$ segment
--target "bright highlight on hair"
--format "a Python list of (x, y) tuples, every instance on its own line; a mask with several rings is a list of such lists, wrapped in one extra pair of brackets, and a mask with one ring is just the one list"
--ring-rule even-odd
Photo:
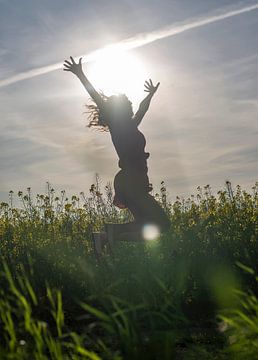
[(153, 224), (145, 224), (143, 228), (143, 238), (146, 240), (155, 240), (160, 236), (160, 232), (159, 227)]

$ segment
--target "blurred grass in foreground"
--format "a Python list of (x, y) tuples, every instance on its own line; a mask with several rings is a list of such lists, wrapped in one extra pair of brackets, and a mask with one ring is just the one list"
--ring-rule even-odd
[[(26, 193), (18, 192), (22, 209), (12, 207), (14, 194), (10, 191), (10, 202), (0, 204), (1, 291), (0, 296), (0, 359), (90, 359), (226, 359), (237, 355), (240, 359), (258, 356), (256, 337), (258, 332), (257, 313), (257, 282), (254, 274), (258, 274), (257, 216), (258, 183), (249, 194), (238, 186), (233, 190), (228, 181), (225, 188), (214, 197), (209, 186), (198, 188), (198, 194), (187, 199), (177, 198), (176, 202), (170, 204), (164, 182), (156, 197), (171, 217), (171, 229), (158, 240), (141, 243), (122, 243), (117, 245), (113, 254), (106, 253), (101, 264), (97, 263), (94, 257), (90, 236), (91, 232), (102, 228), (104, 222), (122, 222), (130, 220), (130, 213), (117, 210), (112, 203), (112, 186), (106, 185), (103, 195), (98, 176), (87, 197), (84, 193), (68, 199), (63, 190), (58, 196), (48, 183), (47, 194), (33, 196), (30, 188)], [(223, 325), (227, 330), (221, 332)]]

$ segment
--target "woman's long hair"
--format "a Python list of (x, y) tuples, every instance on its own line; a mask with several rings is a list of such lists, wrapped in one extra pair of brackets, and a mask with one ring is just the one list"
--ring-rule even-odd
[(125, 94), (113, 95), (109, 97), (102, 93), (100, 93), (101, 97), (105, 104), (104, 111), (100, 111), (100, 110), (92, 98), (92, 104), (86, 105), (88, 117), (89, 122), (87, 126), (89, 127), (93, 127), (97, 128), (102, 131), (109, 131), (109, 120), (114, 114), (117, 107), (120, 113), (122, 111), (121, 117), (129, 118), (128, 117), (132, 118), (133, 114), (132, 104)]

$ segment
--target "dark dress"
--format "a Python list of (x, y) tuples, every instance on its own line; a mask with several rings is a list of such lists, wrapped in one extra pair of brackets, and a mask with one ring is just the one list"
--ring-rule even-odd
[(164, 211), (154, 198), (149, 193), (152, 189), (148, 176), (147, 160), (150, 154), (145, 152), (146, 141), (144, 135), (140, 132), (133, 119), (125, 123), (121, 123), (118, 125), (110, 128), (111, 138), (119, 158), (119, 166), (121, 169), (116, 175), (114, 181), (114, 187), (115, 191), (114, 204), (120, 208), (128, 208), (134, 216), (135, 221), (134, 223), (142, 226), (143, 224), (150, 223), (158, 225), (162, 230), (166, 230), (169, 225), (169, 219)]

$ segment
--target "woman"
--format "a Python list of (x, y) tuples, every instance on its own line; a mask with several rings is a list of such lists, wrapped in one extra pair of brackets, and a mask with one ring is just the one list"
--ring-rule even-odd
[(134, 216), (134, 222), (123, 224), (114, 224), (112, 227), (115, 239), (123, 239), (127, 237), (132, 240), (138, 240), (143, 238), (142, 234), (144, 225), (151, 224), (157, 226), (160, 232), (167, 230), (169, 226), (169, 219), (164, 211), (154, 198), (149, 193), (152, 189), (147, 174), (147, 161), (149, 154), (144, 151), (146, 143), (144, 135), (139, 131), (138, 127), (147, 111), (149, 107), (152, 97), (159, 87), (159, 82), (155, 87), (151, 80), (145, 82), (145, 91), (149, 93), (141, 103), (138, 110), (135, 115), (133, 113), (132, 104), (125, 95), (112, 96), (107, 97), (98, 93), (89, 81), (83, 72), (82, 67), (82, 57), (77, 64), (71, 56), (70, 61), (65, 60), (63, 70), (72, 72), (77, 76), (91, 97), (95, 104), (88, 107), (92, 110), (92, 115), (89, 126), (96, 126), (109, 131), (115, 148), (119, 158), (119, 164), (120, 170), (115, 177), (114, 182), (115, 195), (114, 200), (114, 204), (120, 208), (128, 208)]

